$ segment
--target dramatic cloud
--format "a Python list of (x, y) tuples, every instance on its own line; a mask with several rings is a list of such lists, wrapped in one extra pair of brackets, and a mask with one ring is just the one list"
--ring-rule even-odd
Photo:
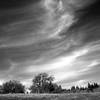
[(0, 14), (1, 12), (0, 19), (0, 84), (5, 81), (12, 79), (16, 79), (21, 81), (24, 84), (29, 86), (33, 77), (37, 74), (41, 72), (46, 72), (55, 77), (55, 82), (65, 87), (75, 84), (84, 85), (89, 81), (94, 81), (99, 82), (100, 70), (99, 66), (100, 64), (100, 6), (100, 0), (85, 0), (87, 1), (79, 0), (55, 0), (57, 1), (51, 0), (19, 0), (21, 1), (15, 0), (0, 0)]

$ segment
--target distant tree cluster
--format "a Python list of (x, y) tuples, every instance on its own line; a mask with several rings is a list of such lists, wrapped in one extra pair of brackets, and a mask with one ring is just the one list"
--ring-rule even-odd
[[(54, 81), (54, 77), (49, 75), (46, 73), (42, 73), (38, 74), (34, 77), (32, 81), (32, 85), (27, 89), (32, 93), (73, 93), (88, 92), (95, 92), (95, 90), (100, 88), (100, 85), (97, 83), (88, 83), (86, 87), (73, 86), (69, 89), (62, 89), (62, 86), (57, 84), (52, 81)], [(25, 89), (25, 86), (21, 83), (18, 81), (14, 80), (10, 80), (10, 81), (3, 83), (0, 87), (0, 93), (4, 94), (13, 93), (11, 94), (16, 93), (27, 93)]]
[(94, 92), (95, 89), (100, 88), (100, 85), (97, 83), (90, 83), (92, 84), (88, 83), (89, 84), (85, 87), (73, 86), (72, 85), (71, 89), (68, 89), (67, 92), (75, 93), (84, 92)]
[(98, 83), (94, 83), (92, 84), (88, 83), (88, 89), (87, 89), (89, 93), (89, 91), (93, 92), (95, 88), (96, 89), (100, 87)]
[(11, 81), (6, 82), (1, 86), (0, 87), (0, 93), (5, 93), (3, 94), (12, 93), (24, 93), (25, 91), (25, 86), (23, 85), (18, 81), (12, 80), (13, 81), (9, 80)]

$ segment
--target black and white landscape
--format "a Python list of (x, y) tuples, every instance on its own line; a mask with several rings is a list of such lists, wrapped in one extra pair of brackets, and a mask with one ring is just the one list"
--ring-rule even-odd
[(55, 78), (54, 82), (60, 85), (64, 88), (68, 88), (74, 85), (85, 86), (89, 82), (95, 82), (100, 83), (100, 1), (98, 0), (0, 0), (0, 84), (7, 81), (12, 80), (18, 80), (23, 84), (28, 87), (32, 84), (31, 82), (34, 76), (41, 72), (45, 72), (49, 74), (54, 76)]

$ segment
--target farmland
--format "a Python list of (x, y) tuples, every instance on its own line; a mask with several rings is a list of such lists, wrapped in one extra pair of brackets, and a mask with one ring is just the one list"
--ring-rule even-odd
[(100, 100), (100, 93), (73, 93), (75, 94), (72, 93), (70, 94), (32, 94), (28, 95), (24, 94), (6, 94), (0, 95), (0, 100)]

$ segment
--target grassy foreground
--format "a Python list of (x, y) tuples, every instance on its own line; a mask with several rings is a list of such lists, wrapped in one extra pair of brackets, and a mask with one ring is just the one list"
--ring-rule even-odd
[(88, 94), (84, 93), (79, 93), (81, 94), (32, 94), (28, 95), (22, 94), (12, 94), (0, 95), (0, 100), (100, 100), (100, 93), (86, 93)]

